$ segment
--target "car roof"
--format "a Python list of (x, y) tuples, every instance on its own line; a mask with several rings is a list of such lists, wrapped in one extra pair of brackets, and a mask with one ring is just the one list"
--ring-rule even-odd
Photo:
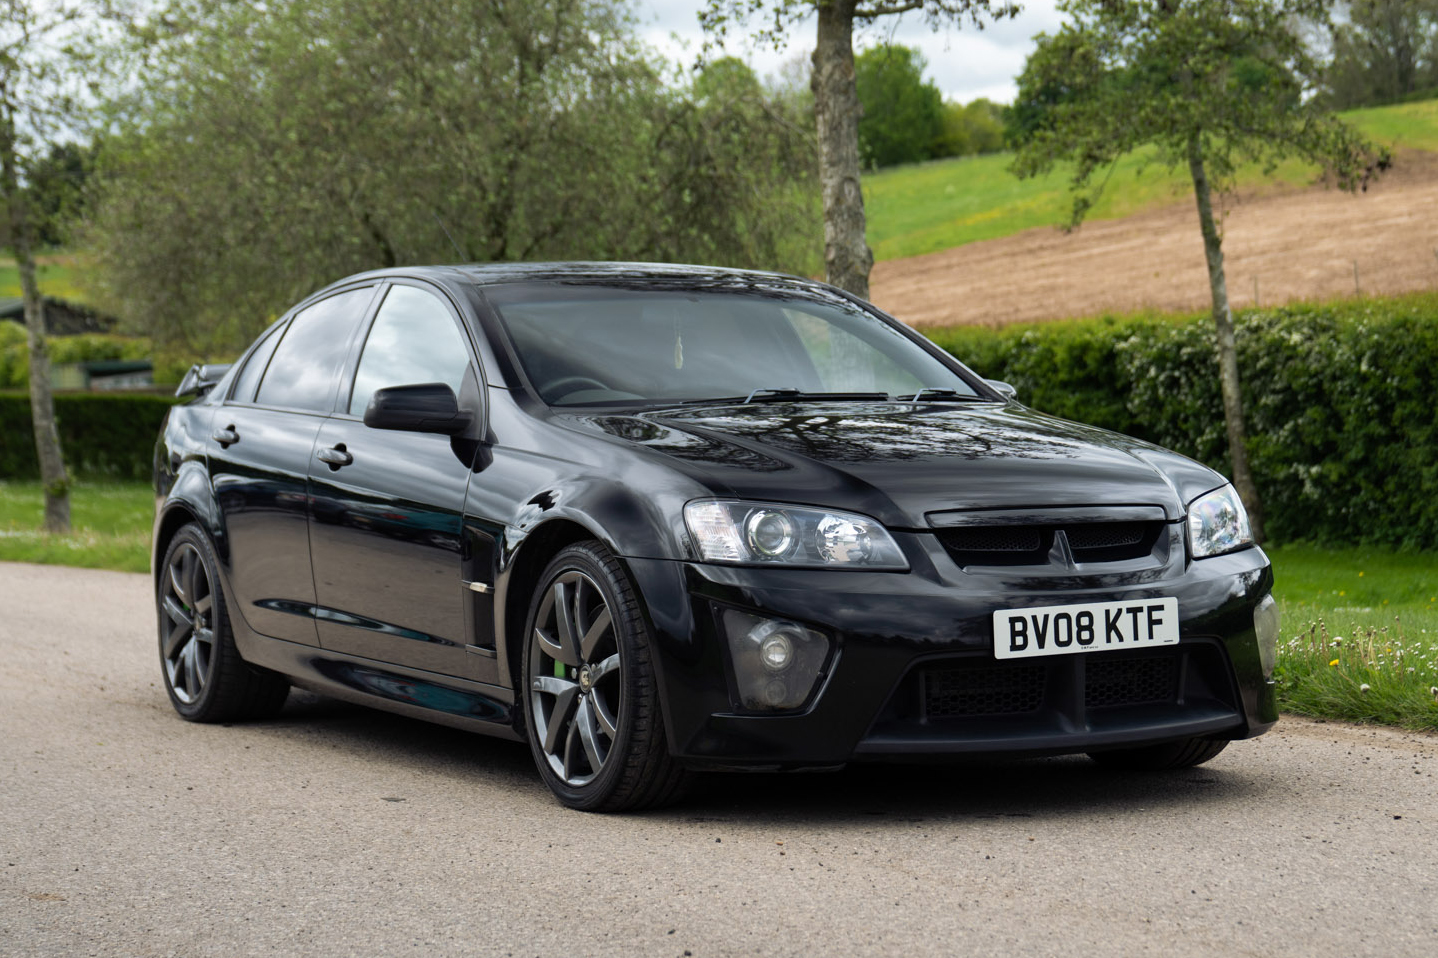
[(350, 277), (344, 282), (389, 277), (425, 277), (442, 281), (468, 283), (481, 286), (533, 282), (615, 284), (680, 284), (684, 283), (730, 285), (752, 284), (757, 281), (815, 288), (823, 284), (782, 273), (705, 266), (640, 262), (539, 262), (535, 263), (504, 263), (402, 267), (371, 271)]

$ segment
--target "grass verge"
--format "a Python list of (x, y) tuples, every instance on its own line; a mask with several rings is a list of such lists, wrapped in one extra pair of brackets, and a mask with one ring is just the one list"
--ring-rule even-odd
[(1277, 673), (1281, 708), (1297, 714), (1438, 731), (1438, 555), (1359, 548), (1324, 548), (1302, 544), (1268, 548), (1275, 570), (1275, 591), (1282, 613), (1282, 636)]
[[(1275, 590), (1283, 620), (1278, 672), (1280, 704), (1284, 711), (1312, 716), (1438, 731), (1438, 661), (1438, 555), (1357, 547), (1331, 548), (1295, 544), (1267, 548), (1275, 568)], [(148, 483), (77, 483), (72, 494), (74, 533), (52, 537), (38, 531), (44, 511), (38, 482), (0, 481), (0, 559), (146, 572), (154, 502)]]
[(40, 531), (43, 520), (43, 496), (39, 482), (0, 481), (0, 560), (65, 565), (135, 572), (148, 572), (151, 529), (154, 513), (154, 500), (151, 486), (146, 482), (76, 483), (71, 493), (72, 533), (53, 536)]

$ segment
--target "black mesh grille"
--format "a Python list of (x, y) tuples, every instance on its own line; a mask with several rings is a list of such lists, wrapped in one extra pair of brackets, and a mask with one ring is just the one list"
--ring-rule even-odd
[(1150, 554), (1166, 527), (1162, 521), (1141, 522), (1104, 522), (1080, 523), (1058, 526), (985, 526), (943, 529), (936, 532), (947, 552), (960, 566), (991, 565), (1043, 565), (1049, 563), (1056, 533), (1064, 536), (1075, 561), (1081, 563), (1114, 562), (1141, 558)]
[(978, 527), (953, 530), (947, 534), (951, 548), (975, 552), (1030, 552), (1040, 549), (1042, 544), (1042, 530), (1035, 527)]
[(1085, 702), (1090, 709), (1174, 701), (1176, 697), (1178, 673), (1178, 656), (1171, 654), (1157, 654), (1141, 657), (1124, 657), (1115, 659), (1093, 656), (1088, 658), (1085, 679)]
[(1065, 532), (1074, 551), (1094, 549), (1103, 549), (1134, 545), (1142, 541), (1145, 536), (1145, 523), (1097, 523), (1065, 527)]
[(983, 715), (1017, 714), (1037, 711), (1042, 703), (1047, 671), (1042, 666), (1026, 665), (970, 668), (962, 667), (931, 667), (924, 672), (924, 702), (926, 715), (930, 718), (950, 718)]

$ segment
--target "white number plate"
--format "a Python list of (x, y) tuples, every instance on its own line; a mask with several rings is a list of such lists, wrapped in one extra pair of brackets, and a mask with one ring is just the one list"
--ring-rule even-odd
[(1127, 601), (1088, 603), (993, 612), (995, 658), (1006, 659), (1139, 648), (1175, 644), (1179, 641), (1178, 599), (1167, 597)]

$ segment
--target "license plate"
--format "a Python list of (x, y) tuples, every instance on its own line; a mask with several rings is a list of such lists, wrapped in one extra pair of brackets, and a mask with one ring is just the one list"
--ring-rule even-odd
[(1178, 599), (1166, 598), (1074, 604), (993, 612), (995, 658), (1008, 659), (1140, 648), (1176, 644), (1179, 640)]

